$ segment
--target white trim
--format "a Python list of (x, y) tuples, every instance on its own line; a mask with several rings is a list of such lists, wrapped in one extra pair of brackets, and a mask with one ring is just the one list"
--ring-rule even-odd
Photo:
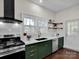
[(64, 48), (70, 49), (75, 51), (79, 52), (79, 49), (74, 48), (70, 47), (69, 47), (65, 45)]

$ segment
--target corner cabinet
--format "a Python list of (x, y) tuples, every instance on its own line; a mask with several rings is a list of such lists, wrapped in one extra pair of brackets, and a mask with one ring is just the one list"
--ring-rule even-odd
[(48, 41), (47, 41), (35, 44), (30, 45), (26, 45), (26, 59), (42, 59), (52, 53), (52, 40)]
[(58, 37), (58, 49), (59, 49), (63, 48), (64, 44), (64, 37), (60, 37), (59, 39)]

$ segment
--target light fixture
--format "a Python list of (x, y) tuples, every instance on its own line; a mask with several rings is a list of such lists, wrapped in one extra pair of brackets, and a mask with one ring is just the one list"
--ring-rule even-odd
[(44, 2), (42, 1), (44, 0), (40, 0), (40, 3)]
[(1, 22), (0, 21), (0, 25), (5, 23)]
[(19, 26), (19, 24), (18, 23), (14, 23), (15, 26)]

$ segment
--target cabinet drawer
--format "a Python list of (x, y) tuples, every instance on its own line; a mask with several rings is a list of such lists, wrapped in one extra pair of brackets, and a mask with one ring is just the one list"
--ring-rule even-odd
[(32, 53), (30, 54), (31, 53), (26, 54), (26, 59), (38, 59), (37, 53), (35, 52), (36, 53)]
[(48, 46), (46, 45), (50, 44), (51, 41), (47, 41), (39, 43), (39, 46)]
[(37, 55), (37, 52), (32, 52), (34, 53), (28, 53), (25, 55), (31, 57)]
[[(35, 43), (34, 45), (30, 45), (26, 46), (26, 51), (30, 51), (31, 52), (35, 51), (37, 49), (37, 45)], [(32, 50), (33, 50), (34, 51), (32, 51)]]
[(37, 52), (37, 49), (31, 49), (27, 51), (26, 50), (26, 54), (31, 54)]
[(44, 57), (49, 55), (52, 51), (52, 41), (51, 40), (49, 41), (42, 42), (35, 44), (31, 45), (27, 45), (26, 48), (26, 59), (40, 59), (44, 58)]

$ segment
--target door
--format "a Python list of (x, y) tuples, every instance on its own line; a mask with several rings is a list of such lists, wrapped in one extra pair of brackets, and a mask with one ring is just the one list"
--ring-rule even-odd
[(75, 50), (79, 50), (79, 45), (78, 47), (79, 43), (78, 45), (79, 41), (79, 20), (74, 20), (76, 19), (72, 20), (67, 20), (65, 23), (65, 39), (64, 44), (65, 42), (64, 46), (67, 48), (74, 49)]

